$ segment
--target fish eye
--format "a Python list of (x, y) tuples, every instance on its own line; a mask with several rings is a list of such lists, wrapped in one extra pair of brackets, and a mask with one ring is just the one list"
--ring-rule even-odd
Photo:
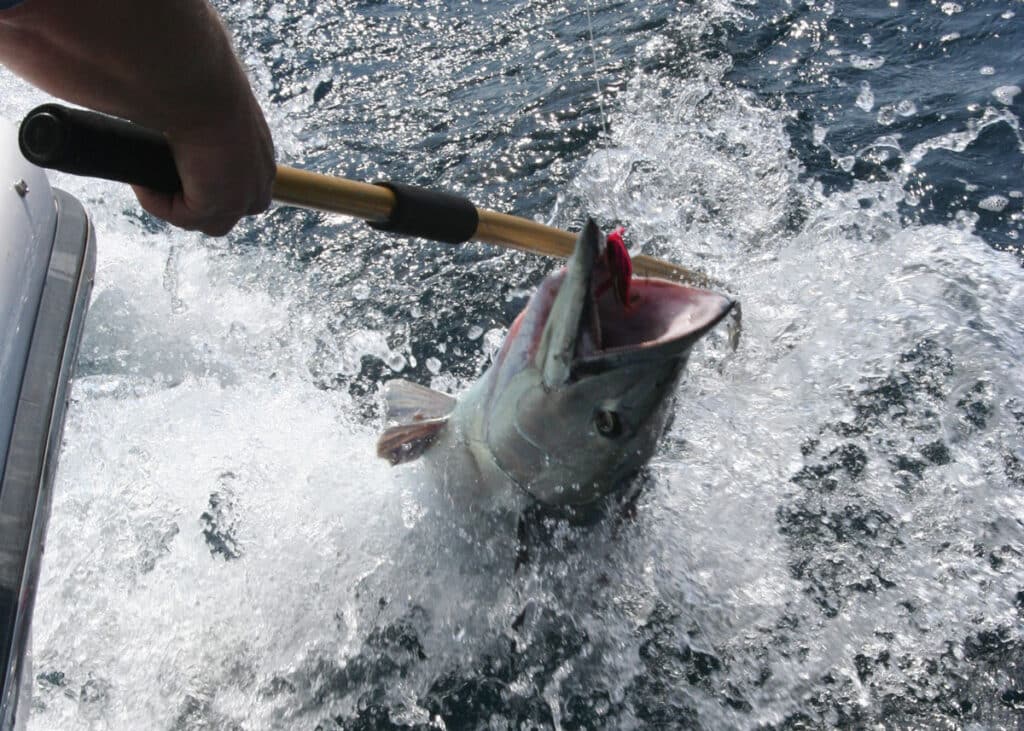
[(620, 419), (616, 412), (607, 410), (598, 410), (595, 415), (595, 426), (599, 434), (607, 438), (614, 438), (620, 435), (622, 431), (622, 427)]

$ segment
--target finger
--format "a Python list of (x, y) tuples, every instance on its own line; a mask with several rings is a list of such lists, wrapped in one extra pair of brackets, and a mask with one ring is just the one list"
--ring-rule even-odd
[(256, 215), (262, 213), (268, 209), (272, 202), (273, 186), (276, 176), (276, 166), (271, 158), (270, 165), (269, 175), (263, 175), (263, 184), (255, 194), (246, 212), (247, 215)]
[(272, 188), (269, 184), (253, 201), (247, 210), (246, 215), (256, 215), (262, 213), (268, 209), (272, 201)]
[(139, 186), (132, 186), (140, 204), (147, 212), (180, 228), (199, 232), (216, 237), (226, 235), (237, 223), (244, 214), (234, 211), (234, 205), (228, 210), (219, 210), (214, 208), (204, 211), (191, 207), (181, 193), (170, 195)]
[(213, 237), (219, 237), (227, 235), (239, 221), (241, 217), (231, 217), (229, 218), (222, 218), (215, 220), (210, 220), (205, 222), (198, 227), (198, 230), (207, 235)]
[(162, 193), (155, 191), (145, 187), (132, 185), (132, 188), (140, 204), (144, 210), (155, 217), (166, 221), (172, 214), (174, 202), (173, 203), (174, 196), (170, 194)]

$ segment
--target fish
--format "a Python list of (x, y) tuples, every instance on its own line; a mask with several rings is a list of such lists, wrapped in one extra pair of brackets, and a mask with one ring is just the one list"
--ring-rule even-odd
[(378, 438), (377, 454), (395, 465), (422, 459), (435, 478), (469, 501), (515, 508), (537, 505), (571, 515), (619, 495), (653, 455), (670, 417), (677, 387), (694, 345), (727, 316), (736, 302), (722, 294), (658, 278), (633, 277), (620, 229), (605, 237), (592, 219), (586, 220), (565, 267), (545, 277), (509, 329), (506, 338), (484, 374), (458, 398), (399, 378), (388, 382), (383, 390), (386, 418), (391, 425)]

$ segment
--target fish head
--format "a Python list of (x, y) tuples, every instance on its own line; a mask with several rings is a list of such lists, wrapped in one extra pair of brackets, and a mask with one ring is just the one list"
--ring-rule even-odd
[(497, 466), (516, 484), (543, 504), (560, 507), (589, 505), (620, 488), (651, 458), (668, 419), (675, 391), (693, 345), (726, 316), (735, 303), (727, 296), (661, 279), (635, 278), (628, 287), (629, 302), (621, 301), (621, 288), (609, 286), (616, 275), (613, 258), (602, 256), (604, 243), (596, 224), (589, 220), (580, 235), (566, 268), (545, 280), (512, 328), (501, 353), (486, 412), (485, 441)]

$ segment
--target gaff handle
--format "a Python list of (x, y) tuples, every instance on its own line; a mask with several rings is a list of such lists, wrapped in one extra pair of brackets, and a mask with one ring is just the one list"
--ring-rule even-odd
[(74, 174), (139, 185), (164, 193), (172, 193), (182, 190), (181, 182), (168, 141), (161, 133), (118, 118), (86, 110), (71, 108), (56, 104), (45, 104), (34, 109), (23, 119), (19, 134), (19, 146), (25, 158), (38, 166)]
[[(95, 112), (49, 103), (32, 110), (23, 120), (19, 135), (19, 145), (25, 158), (38, 166), (74, 174), (140, 185), (165, 193), (181, 192), (182, 185), (168, 141), (163, 134), (128, 121)], [(315, 207), (359, 216), (380, 230), (454, 244), (470, 241), (477, 230), (479, 219), (476, 207), (464, 197), (399, 183), (383, 182), (371, 184), (353, 182), (341, 191), (329, 184), (328, 192), (335, 199)], [(306, 206), (311, 198), (320, 201), (324, 182), (331, 184), (333, 180), (307, 175), (279, 166), (274, 192), (275, 199)]]

